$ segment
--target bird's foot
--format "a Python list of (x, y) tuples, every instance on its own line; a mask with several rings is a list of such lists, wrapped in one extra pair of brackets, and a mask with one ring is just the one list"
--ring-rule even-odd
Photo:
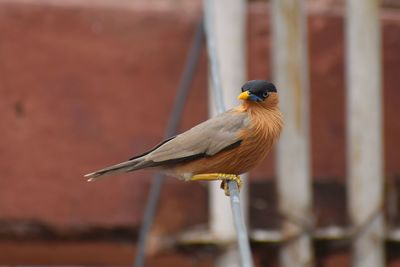
[(243, 184), (242, 180), (241, 180), (239, 175), (229, 174), (221, 174), (222, 176), (221, 180), (222, 180), (220, 187), (222, 189), (223, 189), (226, 196), (230, 196), (228, 184), (229, 181), (234, 181), (237, 183), (239, 192)]
[(239, 191), (243, 183), (242, 182), (239, 175), (234, 174), (216, 173), (209, 173), (207, 174), (198, 174), (191, 177), (191, 180), (196, 181), (201, 180), (205, 181), (218, 180), (222, 180), (220, 187), (224, 190), (226, 196), (230, 196), (228, 185), (228, 181), (234, 181), (237, 183)]

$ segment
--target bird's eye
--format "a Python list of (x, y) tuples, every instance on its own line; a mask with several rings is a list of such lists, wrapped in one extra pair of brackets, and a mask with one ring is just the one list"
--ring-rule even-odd
[(266, 93), (263, 93), (263, 98), (264, 98), (268, 97), (269, 93), (268, 92), (264, 92)]

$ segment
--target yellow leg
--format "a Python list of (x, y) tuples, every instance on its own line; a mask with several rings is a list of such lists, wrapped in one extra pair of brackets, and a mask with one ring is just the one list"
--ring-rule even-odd
[(242, 185), (242, 182), (239, 175), (232, 174), (218, 173), (210, 173), (206, 174), (199, 174), (192, 176), (190, 180), (195, 181), (205, 181), (222, 180), (221, 184), (221, 188), (224, 189), (225, 195), (229, 196), (228, 183), (226, 182), (231, 180), (235, 181), (238, 185), (239, 191)]

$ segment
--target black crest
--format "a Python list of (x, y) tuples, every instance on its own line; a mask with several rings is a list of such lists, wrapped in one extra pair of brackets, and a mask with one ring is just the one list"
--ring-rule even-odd
[(277, 90), (274, 84), (270, 82), (263, 80), (253, 80), (245, 83), (241, 88), (242, 92), (247, 91), (248, 91), (253, 95), (254, 95), (263, 100), (267, 97), (269, 93), (273, 92), (277, 92)]

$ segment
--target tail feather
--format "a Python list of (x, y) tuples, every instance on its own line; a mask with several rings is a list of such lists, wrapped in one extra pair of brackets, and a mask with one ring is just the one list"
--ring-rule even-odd
[(144, 168), (146, 167), (146, 164), (144, 164), (144, 160), (141, 158), (136, 158), (138, 159), (130, 160), (111, 166), (107, 167), (91, 173), (90, 173), (83, 176), (86, 177), (88, 182), (94, 181), (99, 179), (102, 176), (123, 172), (128, 172)]

